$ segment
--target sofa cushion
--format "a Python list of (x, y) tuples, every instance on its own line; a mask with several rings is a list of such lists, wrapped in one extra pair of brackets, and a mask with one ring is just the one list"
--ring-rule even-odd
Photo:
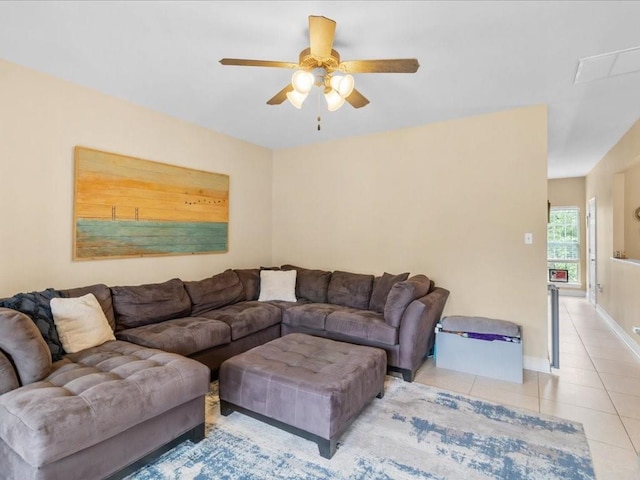
[(121, 286), (111, 287), (115, 315), (118, 329), (138, 327), (139, 326), (187, 316), (191, 310), (191, 300), (184, 287), (183, 283), (180, 279), (176, 278), (162, 283), (134, 286)]
[(368, 309), (372, 288), (374, 275), (358, 274), (341, 271), (336, 271), (332, 273), (328, 288), (328, 302), (334, 304), (363, 309)]
[(196, 316), (208, 311), (243, 300), (245, 295), (243, 286), (236, 272), (230, 269), (224, 272), (199, 281), (185, 281), (184, 285), (191, 300), (192, 304), (191, 316)]
[(386, 345), (396, 345), (398, 342), (398, 329), (392, 327), (385, 322), (383, 315), (378, 313), (367, 310), (344, 308), (328, 315), (325, 322), (325, 331), (353, 338)]
[(52, 365), (51, 352), (37, 327), (27, 315), (17, 311), (5, 308), (0, 308), (0, 349), (13, 364), (22, 385), (26, 385), (41, 380), (49, 373)]
[(239, 278), (243, 286), (244, 290), (245, 296), (244, 300), (248, 301), (257, 300), (259, 296), (260, 286), (260, 269), (254, 268), (256, 269), (236, 269), (235, 271)]
[(50, 307), (50, 299), (63, 296), (60, 292), (51, 288), (40, 292), (19, 293), (11, 298), (0, 300), (0, 307), (4, 307), (19, 311), (25, 314), (34, 322), (48, 346), (53, 362), (61, 359), (65, 352), (57, 332)]
[(346, 307), (324, 303), (311, 303), (309, 304), (292, 307), (284, 311), (282, 323), (294, 327), (303, 327), (316, 330), (325, 330), (325, 321), (327, 316), (336, 311)]
[(37, 468), (99, 443), (162, 413), (206, 394), (209, 388), (209, 369), (199, 362), (181, 356), (120, 341), (113, 341), (69, 356), (54, 365), (51, 374), (43, 380), (12, 391), (0, 396), (0, 438), (27, 463)]
[(253, 301), (248, 302), (242, 302), (227, 306), (202, 314), (202, 317), (221, 321), (229, 325), (231, 329), (231, 340), (234, 341), (272, 326), (280, 323), (282, 319), (282, 314), (280, 308), (265, 302)]
[(407, 307), (412, 301), (421, 297), (427, 294), (431, 287), (429, 278), (424, 275), (416, 275), (403, 282), (396, 282), (391, 289), (387, 298), (384, 309), (384, 319), (389, 325), (396, 328), (400, 326), (402, 316)]
[(395, 283), (406, 280), (409, 276), (409, 272), (396, 275), (393, 275), (385, 272), (382, 276), (375, 277), (371, 297), (369, 304), (369, 310), (371, 310), (383, 314), (388, 294)]
[(57, 331), (66, 353), (75, 353), (84, 349), (96, 346), (110, 340), (115, 340), (115, 336), (99, 303), (91, 292), (83, 296), (71, 298), (53, 298), (50, 303)]
[(0, 395), (19, 387), (20, 386), (18, 378), (15, 370), (11, 362), (4, 353), (0, 350)]
[(260, 294), (258, 299), (260, 302), (278, 300), (292, 302), (297, 302), (295, 291), (297, 271), (293, 270), (286, 271), (262, 270), (260, 273)]
[(93, 294), (98, 301), (112, 329), (115, 330), (116, 326), (111, 293), (109, 287), (103, 284), (97, 284), (88, 286), (63, 290), (59, 290), (63, 297), (72, 298), (81, 297), (89, 293)]
[(296, 297), (306, 299), (314, 303), (327, 303), (327, 295), (329, 283), (332, 275), (331, 271), (308, 269), (291, 265), (284, 265), (280, 268), (284, 270), (297, 270), (296, 289)]
[(231, 339), (231, 328), (226, 323), (216, 320), (198, 317), (186, 317), (119, 331), (116, 335), (118, 339), (128, 341), (140, 345), (183, 355), (188, 355), (217, 346), (230, 343)]

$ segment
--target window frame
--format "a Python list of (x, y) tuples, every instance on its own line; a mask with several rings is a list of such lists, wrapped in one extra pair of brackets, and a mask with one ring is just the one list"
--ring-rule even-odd
[[(550, 269), (566, 269), (563, 265), (570, 264), (576, 264), (576, 279), (569, 279), (569, 282), (554, 282), (549, 280), (549, 282), (560, 286), (575, 285), (580, 285), (581, 267), (582, 258), (581, 247), (582, 238), (580, 233), (581, 227), (580, 207), (576, 206), (558, 206), (549, 208), (549, 219), (547, 233), (547, 271)], [(549, 228), (552, 224), (551, 219), (554, 211), (567, 211), (567, 210), (575, 212), (576, 226), (576, 240), (575, 244), (577, 253), (577, 259), (569, 259), (549, 258), (549, 243), (559, 243), (557, 242), (551, 242), (549, 236)], [(567, 226), (571, 224), (565, 222), (559, 225)], [(573, 242), (562, 242), (569, 244), (573, 245)]]

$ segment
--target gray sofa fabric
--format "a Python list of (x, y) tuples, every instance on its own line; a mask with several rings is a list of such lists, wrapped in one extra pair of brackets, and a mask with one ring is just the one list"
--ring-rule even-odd
[(157, 348), (169, 352), (187, 356), (197, 352), (231, 342), (231, 328), (224, 322), (198, 317), (185, 317), (118, 331), (116, 333), (117, 339), (152, 348)]
[(44, 379), (0, 396), (0, 438), (27, 463), (34, 467), (42, 466), (101, 442), (135, 425), (207, 393), (209, 385), (209, 370), (203, 365), (181, 356), (118, 341), (110, 341), (100, 346), (69, 355), (54, 365), (50, 374)]
[(291, 265), (284, 265), (280, 268), (284, 270), (297, 270), (296, 287), (296, 298), (300, 299), (304, 299), (314, 303), (326, 303), (328, 300), (327, 296), (329, 284), (332, 276), (332, 272), (328, 271), (312, 269), (308, 269)]
[(332, 273), (328, 288), (327, 298), (329, 303), (334, 304), (361, 309), (368, 309), (374, 279), (374, 275), (359, 274), (340, 271), (336, 271)]
[(271, 326), (280, 324), (281, 320), (281, 310), (277, 307), (268, 303), (255, 301), (249, 301), (226, 306), (219, 309), (202, 314), (202, 317), (225, 323), (231, 328), (231, 340), (234, 341), (264, 329)]
[(255, 268), (253, 269), (236, 269), (235, 271), (239, 278), (243, 286), (244, 292), (245, 293), (244, 300), (249, 301), (256, 300), (259, 298), (260, 282), (260, 269)]
[(26, 314), (35, 323), (46, 343), (51, 353), (52, 361), (56, 361), (62, 358), (65, 352), (55, 327), (50, 305), (51, 298), (58, 298), (63, 295), (58, 291), (50, 288), (43, 291), (37, 292), (19, 293), (10, 298), (0, 300), (0, 307), (9, 308)]
[(384, 318), (391, 326), (396, 327), (400, 325), (402, 317), (406, 309), (411, 302), (423, 296), (427, 295), (430, 289), (430, 279), (424, 275), (416, 275), (403, 282), (395, 283), (389, 291), (384, 307)]
[(324, 303), (311, 303), (309, 304), (294, 306), (287, 309), (283, 312), (283, 316), (282, 323), (294, 327), (303, 327), (316, 330), (324, 330), (326, 326), (326, 319), (329, 315), (346, 307)]
[(405, 281), (409, 276), (409, 272), (395, 275), (393, 275), (386, 272), (381, 276), (375, 277), (368, 309), (383, 314), (388, 295), (395, 283)]
[(17, 388), (20, 386), (16, 371), (13, 366), (11, 362), (4, 353), (0, 349), (0, 395), (7, 392)]
[(243, 285), (235, 271), (229, 269), (224, 272), (199, 281), (188, 281), (183, 283), (191, 300), (191, 316), (197, 316), (203, 313), (231, 304), (244, 300), (245, 294)]
[(340, 334), (353, 339), (353, 343), (361, 339), (388, 345), (395, 345), (398, 340), (398, 329), (387, 324), (384, 320), (382, 314), (366, 310), (353, 309), (345, 307), (345, 308), (334, 312), (327, 316), (325, 323), (325, 331), (333, 333)]
[[(220, 372), (220, 399), (327, 439), (340, 432), (367, 403), (383, 390), (386, 361), (384, 351), (292, 333), (237, 356), (222, 365)], [(266, 370), (269, 375), (260, 375)]]
[[(14, 365), (20, 384), (26, 385), (44, 378), (50, 370), (52, 363), (50, 351), (38, 328), (28, 316), (12, 309), (0, 308), (0, 349), (8, 360)], [(12, 382), (10, 374), (6, 373), (0, 378), (0, 383), (5, 383), (5, 388)]]
[(191, 309), (191, 301), (182, 281), (176, 278), (165, 282), (156, 284), (148, 284), (136, 286), (120, 286), (110, 287), (116, 320), (117, 328), (131, 328), (152, 323), (156, 323), (177, 318), (189, 316)]

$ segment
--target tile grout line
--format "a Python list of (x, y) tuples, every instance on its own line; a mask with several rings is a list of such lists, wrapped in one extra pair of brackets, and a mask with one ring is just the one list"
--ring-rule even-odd
[[(586, 352), (589, 359), (599, 379), (602, 384), (607, 395), (626, 434), (628, 439), (636, 454), (640, 457), (640, 453), (636, 447), (627, 428), (625, 424), (622, 420), (622, 417), (611, 396), (608, 388), (601, 376), (601, 372), (598, 370), (588, 349), (587, 349), (579, 330), (574, 322), (570, 311), (564, 306), (569, 316), (571, 322), (578, 335), (582, 346)], [(610, 330), (612, 328), (607, 325)], [(606, 443), (605, 441), (600, 443)]]

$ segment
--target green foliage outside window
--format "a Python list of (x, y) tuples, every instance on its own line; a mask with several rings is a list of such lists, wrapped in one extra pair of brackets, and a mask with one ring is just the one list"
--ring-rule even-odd
[(576, 206), (567, 208), (551, 208), (550, 215), (550, 220), (548, 224), (548, 268), (568, 270), (569, 276), (569, 282), (579, 282), (580, 244), (580, 223), (579, 210)]

